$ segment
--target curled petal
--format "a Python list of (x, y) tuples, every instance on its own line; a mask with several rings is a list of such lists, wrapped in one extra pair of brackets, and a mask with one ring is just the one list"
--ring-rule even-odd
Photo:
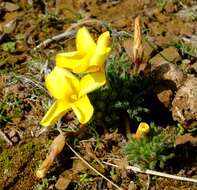
[(110, 33), (107, 31), (100, 35), (98, 39), (96, 48), (94, 54), (93, 54), (91, 59), (89, 65), (88, 71), (93, 72), (95, 72), (95, 67), (102, 69), (100, 68), (102, 68), (105, 61), (111, 50), (111, 48), (107, 47), (109, 42), (110, 37)]
[[(101, 52), (97, 51), (93, 54), (90, 61), (89, 66), (87, 71), (91, 72), (95, 72), (95, 69), (97, 72), (98, 68), (100, 70), (102, 70), (103, 65), (105, 61), (111, 50), (111, 48), (105, 48), (105, 51)], [(96, 69), (94, 68), (97, 68), (97, 71)]]
[(78, 73), (83, 72), (87, 70), (91, 54), (89, 53), (84, 55), (80, 54), (80, 52), (70, 52), (66, 53), (60, 53), (56, 55), (56, 64), (57, 66), (65, 68), (70, 69), (75, 73)]
[(88, 122), (91, 118), (93, 114), (94, 110), (93, 106), (91, 104), (87, 95), (84, 96), (72, 104), (72, 108), (78, 119), (80, 123), (84, 124)]
[(109, 43), (110, 38), (110, 34), (108, 30), (107, 32), (102, 33), (99, 37), (97, 41), (97, 44), (96, 51), (101, 52), (105, 52), (106, 49)]
[(80, 53), (85, 54), (89, 52), (90, 50), (95, 49), (96, 45), (96, 42), (95, 44), (94, 40), (90, 34), (86, 27), (83, 27), (79, 29), (77, 33), (76, 39), (76, 43), (77, 49)]
[[(83, 59), (84, 55), (80, 54), (78, 51), (74, 51), (72, 52), (58, 53), (56, 56), (56, 65), (60, 67), (67, 68), (71, 69), (77, 65), (78, 65), (78, 62)], [(71, 61), (74, 60), (74, 61), (71, 65)]]
[(65, 68), (70, 69), (75, 73), (88, 72), (97, 72), (102, 70), (103, 66), (104, 63), (112, 48), (108, 47), (107, 48), (110, 38), (110, 33), (107, 31), (100, 35), (98, 39), (96, 44), (88, 31), (84, 26), (83, 28), (79, 29), (77, 35), (76, 39), (77, 51), (65, 53), (61, 53), (57, 54), (56, 59), (56, 64), (57, 66)]
[(80, 81), (80, 86), (79, 97), (81, 97), (99, 88), (105, 84), (106, 82), (105, 73), (103, 72), (97, 72), (89, 74), (88, 74), (83, 77)]
[(63, 101), (56, 100), (47, 112), (43, 118), (40, 123), (41, 125), (46, 127), (47, 126), (53, 125), (55, 123), (64, 115), (65, 115), (66, 111), (67, 113), (71, 107), (71, 104), (67, 102), (62, 100)]
[(58, 99), (67, 99), (73, 94), (78, 93), (79, 87), (79, 81), (73, 74), (66, 70), (62, 68), (56, 66), (49, 75), (47, 75), (45, 83), (47, 88), (52, 96), (53, 96)]

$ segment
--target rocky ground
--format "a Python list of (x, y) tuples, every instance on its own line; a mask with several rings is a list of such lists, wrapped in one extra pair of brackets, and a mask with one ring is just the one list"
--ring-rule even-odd
[[(74, 40), (77, 29), (85, 25), (96, 38), (102, 31), (111, 30), (111, 36), (117, 40), (116, 48), (119, 52), (123, 51), (130, 59), (132, 50), (134, 23), (135, 16), (140, 15), (141, 19), (144, 51), (144, 62), (152, 66), (146, 70), (146, 75), (151, 79), (155, 98), (149, 97), (152, 112), (147, 120), (155, 122), (159, 125), (170, 128), (170, 134), (174, 132), (174, 128), (179, 129), (179, 133), (176, 137), (175, 143), (177, 156), (166, 164), (164, 168), (160, 171), (196, 179), (197, 173), (197, 155), (195, 151), (197, 144), (196, 134), (197, 120), (197, 19), (197, 2), (190, 0), (154, 0), (93, 0), (89, 1), (81, 0), (64, 0), (48, 1), (15, 0), (11, 1), (0, 1), (0, 141), (0, 190), (16, 190), (20, 189), (27, 190), (55, 189), (59, 190), (70, 189), (115, 189), (112, 185), (97, 174), (75, 156), (67, 146), (58, 157), (45, 178), (39, 179), (35, 176), (35, 172), (48, 153), (51, 142), (58, 135), (58, 130), (54, 128), (44, 132), (39, 123), (45, 113), (53, 101), (44, 86), (44, 77), (54, 66), (54, 58), (57, 53), (63, 51), (72, 51), (75, 47)], [(96, 128), (88, 129), (86, 133), (79, 131), (76, 136), (72, 137), (68, 140), (77, 152), (98, 170), (117, 184), (122, 188), (132, 190), (138, 189), (165, 190), (193, 190), (197, 189), (196, 183), (186, 182), (144, 174), (137, 173), (125, 169), (125, 160), (122, 147), (128, 139), (121, 125), (114, 129), (100, 129)], [(77, 132), (79, 126), (71, 112), (63, 118), (64, 130), (71, 129)], [(120, 168), (114, 168), (103, 163), (107, 160), (117, 164)]]

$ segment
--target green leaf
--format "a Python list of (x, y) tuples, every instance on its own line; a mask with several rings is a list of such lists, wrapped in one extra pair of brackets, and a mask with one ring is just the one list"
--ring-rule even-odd
[(16, 42), (8, 42), (1, 44), (1, 48), (3, 51), (14, 52), (15, 50), (15, 48)]

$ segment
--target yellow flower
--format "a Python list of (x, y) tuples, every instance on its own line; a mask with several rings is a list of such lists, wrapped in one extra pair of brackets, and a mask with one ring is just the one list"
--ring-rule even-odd
[(110, 35), (108, 31), (101, 34), (98, 39), (96, 44), (94, 40), (88, 31), (85, 27), (83, 27), (78, 30), (76, 37), (76, 43), (77, 51), (62, 53), (57, 54), (56, 59), (56, 65), (60, 67), (66, 68), (72, 70), (72, 72), (76, 73), (87, 72), (103, 72), (104, 70), (104, 62), (111, 50), (111, 49), (108, 45), (110, 37)]
[(146, 123), (145, 122), (141, 122), (139, 125), (135, 134), (135, 138), (140, 139), (144, 137), (148, 134), (150, 130), (150, 126)]
[(57, 121), (67, 112), (72, 109), (76, 115), (80, 123), (84, 124), (88, 122), (92, 116), (94, 109), (89, 100), (87, 94), (97, 89), (105, 84), (105, 77), (100, 73), (94, 73), (86, 75), (80, 80), (67, 70), (56, 66), (51, 73), (47, 76), (45, 81), (47, 89), (49, 90), (50, 94), (56, 98), (56, 100), (45, 115), (40, 124), (44, 126), (48, 126), (53, 124)]

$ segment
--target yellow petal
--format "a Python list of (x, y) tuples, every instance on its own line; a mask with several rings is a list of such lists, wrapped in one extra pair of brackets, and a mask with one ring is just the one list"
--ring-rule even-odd
[(86, 27), (83, 27), (79, 29), (77, 33), (76, 39), (76, 43), (77, 49), (80, 53), (85, 54), (89, 52), (94, 50), (96, 46), (96, 44), (93, 39)]
[(88, 74), (83, 77), (80, 81), (80, 86), (79, 97), (83, 97), (82, 96), (91, 92), (99, 88), (105, 84), (106, 83), (106, 79), (105, 74), (104, 72), (96, 72), (94, 73)]
[[(77, 51), (72, 52), (58, 53), (56, 56), (56, 65), (60, 67), (67, 68), (71, 69), (76, 66), (81, 59), (83, 59), (84, 55), (81, 54)], [(73, 60), (75, 60), (74, 63), (70, 64), (72, 63), (69, 62)]]
[(107, 30), (107, 32), (102, 33), (99, 37), (97, 41), (97, 44), (96, 51), (101, 52), (105, 51), (105, 50), (107, 47), (109, 43), (110, 38), (110, 34)]
[(100, 70), (102, 69), (105, 61), (111, 50), (111, 48), (106, 48), (104, 52), (100, 52), (96, 51), (94, 55), (92, 57), (90, 61), (89, 66), (87, 71), (91, 72), (93, 69), (93, 73), (95, 69), (96, 68)]
[(92, 69), (94, 73), (96, 71), (94, 71), (96, 67), (98, 68), (102, 68), (105, 61), (111, 50), (111, 48), (107, 47), (109, 42), (110, 37), (110, 33), (107, 31), (100, 35), (97, 41), (97, 45), (94, 53), (90, 61), (88, 71), (90, 71), (91, 73)]
[(41, 125), (46, 127), (47, 126), (53, 125), (56, 122), (64, 115), (65, 115), (66, 111), (67, 113), (71, 107), (71, 104), (67, 102), (62, 100), (63, 101), (56, 100), (47, 112), (43, 118), (40, 123)]
[(57, 66), (65, 68), (70, 69), (75, 73), (78, 73), (86, 71), (88, 67), (90, 58), (91, 58), (91, 53), (86, 54), (82, 56), (79, 52), (71, 52), (69, 53), (60, 53), (56, 55), (56, 64)]
[(67, 99), (73, 94), (78, 94), (79, 88), (79, 80), (71, 73), (65, 69), (61, 68), (56, 66), (49, 75), (47, 75), (45, 83), (47, 88), (52, 96), (53, 96), (58, 99)]
[(93, 114), (94, 110), (93, 106), (91, 104), (87, 95), (84, 96), (77, 101), (72, 104), (72, 108), (78, 119), (80, 123), (84, 124), (88, 122), (91, 118)]

